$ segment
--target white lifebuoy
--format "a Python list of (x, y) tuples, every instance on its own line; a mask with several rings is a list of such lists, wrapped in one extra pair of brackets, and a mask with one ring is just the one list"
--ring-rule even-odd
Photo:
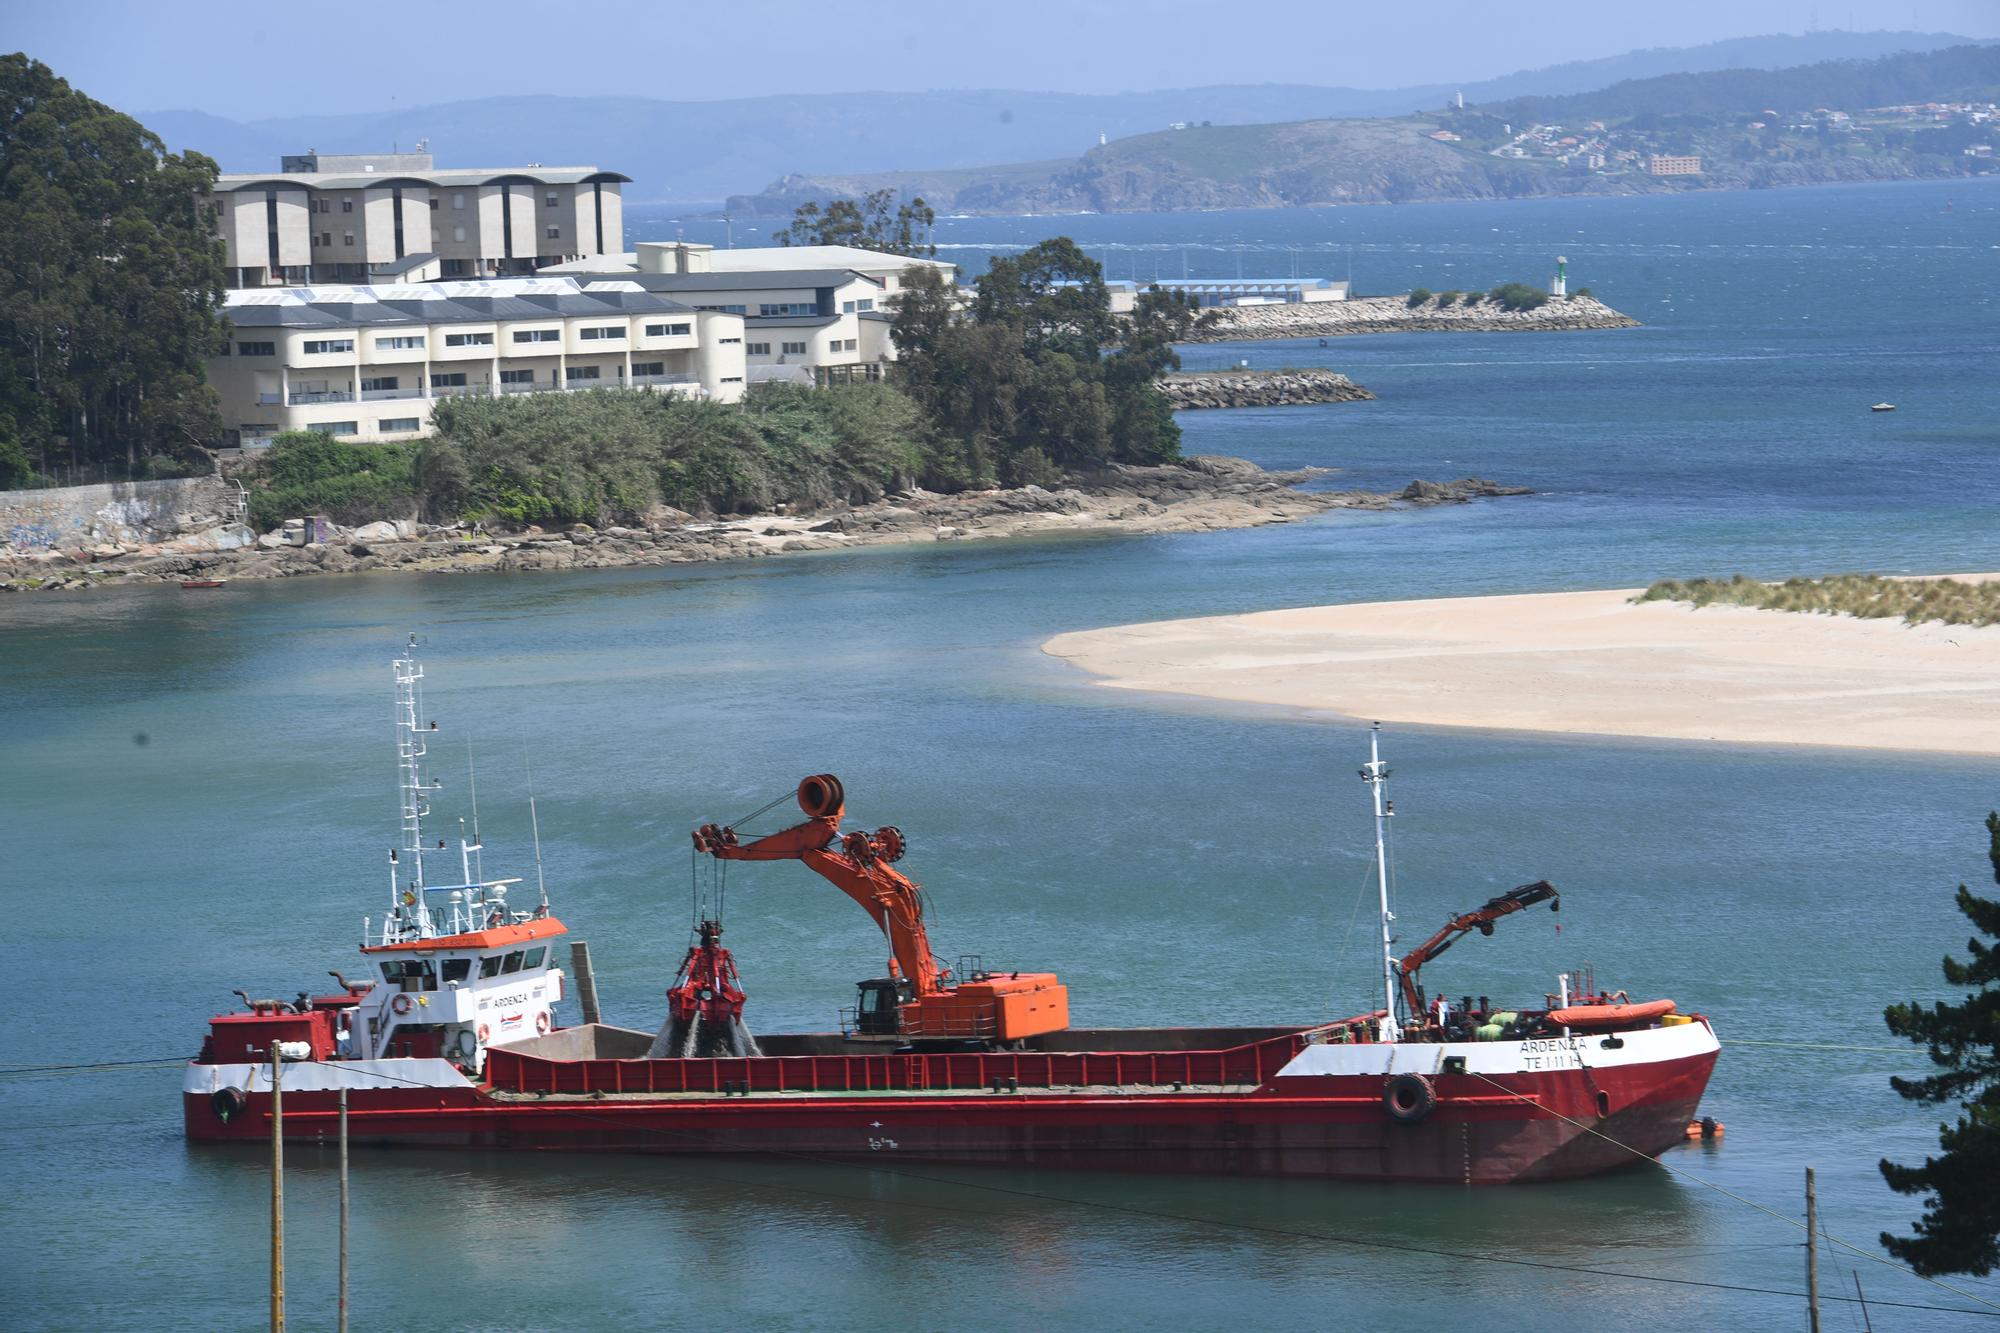
[(394, 1012), (400, 1015), (406, 1015), (411, 1012), (414, 1006), (411, 996), (406, 992), (399, 992), (391, 1000), (391, 1007)]
[(536, 1019), (536, 1026), (538, 1034), (545, 1035), (551, 1030), (551, 1019), (547, 1010), (539, 1012)]
[(481, 1023), (477, 1029), (477, 1040), (481, 1046), (488, 1044), (490, 1037), (490, 1030), (488, 1025)]

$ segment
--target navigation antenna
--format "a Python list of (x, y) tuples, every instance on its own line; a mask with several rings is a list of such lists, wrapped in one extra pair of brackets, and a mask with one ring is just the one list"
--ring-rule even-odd
[(419, 935), (430, 934), (423, 865), (424, 837), (421, 820), (430, 813), (426, 794), (442, 784), (424, 779), (421, 762), (428, 752), (424, 734), (438, 730), (434, 721), (426, 728), (419, 720), (419, 684), (423, 678), (423, 669), (416, 659), (417, 636), (412, 632), (404, 655), (394, 662), (396, 689), (396, 717), (403, 852), (409, 859), (411, 878), (406, 887), (397, 885), (398, 851), (391, 850), (391, 920), (399, 922), (404, 930)]
[(540, 913), (544, 916), (548, 915), (549, 903), (543, 873), (543, 865), (539, 837), (538, 816), (536, 806), (536, 799), (533, 789), (532, 766), (528, 764), (528, 778), (530, 790), (530, 809)]
[(1390, 772), (1379, 756), (1379, 735), (1382, 724), (1375, 722), (1370, 729), (1370, 761), (1360, 769), (1360, 776), (1370, 787), (1374, 810), (1377, 879), (1379, 890), (1385, 1012), (1381, 1024), (1381, 1041), (1394, 1042), (1401, 1038), (1396, 1016), (1396, 962), (1393, 951), (1392, 926), (1395, 919), (1390, 907), (1386, 836), (1387, 821), (1394, 815), (1393, 802), (1384, 802), (1383, 790)]

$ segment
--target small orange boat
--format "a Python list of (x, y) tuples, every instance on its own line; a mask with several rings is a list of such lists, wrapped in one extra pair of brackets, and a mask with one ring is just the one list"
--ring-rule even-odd
[(197, 579), (180, 581), (180, 587), (185, 590), (212, 589), (224, 587), (226, 580), (220, 579)]
[(1589, 1003), (1553, 1010), (1546, 1017), (1550, 1024), (1571, 1028), (1591, 1029), (1624, 1027), (1636, 1023), (1645, 1023), (1674, 1013), (1677, 1005), (1672, 999), (1637, 1003)]

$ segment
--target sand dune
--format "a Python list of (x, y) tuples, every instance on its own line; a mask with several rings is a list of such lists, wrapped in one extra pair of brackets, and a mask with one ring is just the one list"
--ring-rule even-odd
[(1347, 605), (1125, 626), (1058, 635), (1043, 650), (1104, 678), (1106, 686), (1329, 711), (1384, 721), (1477, 728), (2000, 755), (2000, 627), (1929, 625), (1667, 602), (1632, 604), (1633, 589)]

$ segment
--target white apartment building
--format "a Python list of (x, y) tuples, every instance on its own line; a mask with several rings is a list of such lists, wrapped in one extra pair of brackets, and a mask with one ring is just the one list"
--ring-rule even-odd
[(632, 253), (588, 257), (543, 270), (549, 273), (617, 275), (699, 309), (720, 309), (745, 316), (750, 381), (784, 380), (812, 384), (879, 378), (897, 353), (889, 334), (892, 300), (912, 266), (936, 270), (954, 287), (958, 268), (952, 263), (845, 246), (779, 246), (719, 250), (705, 243), (641, 242)]
[(338, 156), (315, 154), (284, 157), (279, 173), (221, 175), (212, 200), (231, 287), (287, 286), (308, 283), (365, 283), (434, 276), (446, 279), (531, 275), (544, 266), (623, 250), (622, 184), (630, 178), (591, 166), (436, 170), (428, 153)]
[(435, 402), (450, 397), (629, 387), (738, 401), (746, 384), (745, 320), (738, 314), (693, 308), (657, 295), (624, 278), (560, 278), (241, 290), (229, 293), (223, 312), (233, 326), (227, 352), (209, 362), (208, 377), (219, 393), (227, 441), (241, 447), (260, 447), (281, 431), (309, 429), (356, 441), (387, 441), (425, 434)]

